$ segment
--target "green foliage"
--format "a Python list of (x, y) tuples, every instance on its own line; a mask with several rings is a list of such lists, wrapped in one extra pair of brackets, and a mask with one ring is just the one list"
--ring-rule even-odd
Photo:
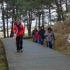
[(53, 0), (6, 0), (8, 1), (5, 0), (9, 5), (13, 7), (14, 6), (16, 6), (21, 13), (23, 10), (28, 10), (39, 9), (43, 8), (41, 7), (45, 5), (48, 6), (50, 3), (50, 5), (55, 1)]

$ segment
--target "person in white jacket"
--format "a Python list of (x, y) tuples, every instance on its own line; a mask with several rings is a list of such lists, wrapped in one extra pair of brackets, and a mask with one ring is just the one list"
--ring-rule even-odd
[(69, 33), (67, 40), (69, 44), (70, 42), (70, 34)]
[(55, 39), (55, 38), (53, 30), (49, 27), (45, 33), (45, 35), (44, 35), (46, 39), (47, 43), (47, 47), (51, 48), (52, 50), (53, 46), (54, 43)]

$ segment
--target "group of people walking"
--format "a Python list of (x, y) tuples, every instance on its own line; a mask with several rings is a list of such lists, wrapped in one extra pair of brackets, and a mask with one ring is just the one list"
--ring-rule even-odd
[[(43, 27), (39, 27), (41, 28), (37, 30), (36, 28), (32, 31), (33, 41), (33, 42), (38, 43), (42, 45), (43, 45), (44, 41), (44, 39), (46, 39), (47, 47), (52, 48), (53, 48), (54, 40), (55, 42), (55, 37), (53, 31), (50, 27), (46, 30), (48, 31), (45, 31)], [(19, 19), (18, 19), (13, 26), (13, 31), (15, 36), (16, 34), (16, 42), (17, 52), (22, 52), (22, 50), (23, 46), (22, 48), (23, 42), (23, 36), (25, 31), (25, 27), (21, 24), (21, 20)]]
[(44, 44), (44, 38), (46, 40), (47, 46), (48, 47), (52, 49), (54, 44), (55, 38), (54, 33), (52, 29), (53, 28), (48, 27), (47, 30), (44, 30), (43, 26), (42, 28), (41, 26), (39, 30), (36, 29), (36, 28), (32, 31), (33, 41), (33, 42), (38, 43), (42, 45)]

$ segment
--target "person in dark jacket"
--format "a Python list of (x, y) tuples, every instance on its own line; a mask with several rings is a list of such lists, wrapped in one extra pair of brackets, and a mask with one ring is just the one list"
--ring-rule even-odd
[(15, 25), (14, 23), (13, 30), (14, 34), (16, 34), (16, 42), (17, 52), (21, 51), (22, 53), (22, 50), (23, 46), (22, 48), (23, 42), (23, 36), (25, 31), (25, 27), (21, 24), (21, 22), (19, 18), (16, 23)]
[(43, 27), (40, 27), (39, 33), (40, 37), (39, 43), (42, 45), (43, 45), (44, 39), (44, 35), (45, 31)]

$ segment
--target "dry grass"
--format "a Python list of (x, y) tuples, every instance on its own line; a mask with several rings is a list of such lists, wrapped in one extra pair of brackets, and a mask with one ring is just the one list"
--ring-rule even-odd
[(55, 49), (65, 53), (69, 55), (70, 55), (70, 45), (67, 41), (67, 38), (70, 32), (70, 19), (68, 19), (63, 22), (58, 23), (53, 26), (53, 31), (54, 29), (56, 39), (55, 44)]
[(4, 47), (1, 41), (0, 42), (0, 70), (8, 70), (7, 60), (6, 59)]

